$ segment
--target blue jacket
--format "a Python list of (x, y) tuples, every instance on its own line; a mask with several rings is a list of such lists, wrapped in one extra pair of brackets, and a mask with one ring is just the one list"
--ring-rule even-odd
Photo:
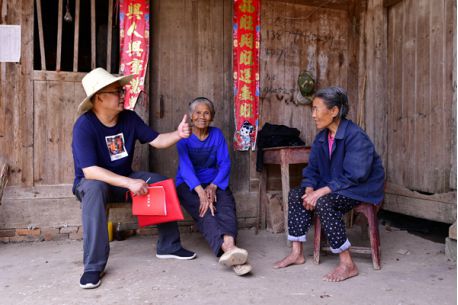
[(328, 137), (328, 130), (325, 129), (318, 133), (312, 145), (308, 166), (303, 171), (303, 179), (301, 183), (301, 187), (311, 187), (315, 190), (322, 187), (328, 186), (333, 192), (359, 201), (366, 202), (378, 205), (382, 202), (384, 193), (384, 169), (380, 157), (376, 152), (373, 144), (365, 132), (358, 126), (349, 120), (343, 119), (340, 123), (336, 133), (332, 150), (331, 159), (329, 158)]
[(231, 164), (228, 148), (223, 133), (219, 128), (213, 127), (209, 127), (209, 135), (205, 140), (201, 141), (194, 134), (188, 138), (182, 139), (177, 143), (177, 147), (179, 158), (179, 163), (176, 178), (176, 185), (178, 186), (184, 182), (189, 186), (192, 191), (197, 185), (213, 183), (223, 190), (228, 187), (230, 174)]

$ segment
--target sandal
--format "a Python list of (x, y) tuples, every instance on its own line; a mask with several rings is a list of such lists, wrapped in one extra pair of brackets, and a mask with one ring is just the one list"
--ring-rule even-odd
[(237, 265), (235, 265), (232, 267), (234, 272), (238, 275), (240, 276), (248, 274), (252, 270), (252, 266), (250, 264), (246, 263), (245, 264)]
[(219, 263), (229, 267), (236, 265), (240, 265), (244, 264), (247, 260), (248, 256), (248, 252), (244, 249), (243, 249), (236, 247), (226, 252), (220, 257), (219, 262)]

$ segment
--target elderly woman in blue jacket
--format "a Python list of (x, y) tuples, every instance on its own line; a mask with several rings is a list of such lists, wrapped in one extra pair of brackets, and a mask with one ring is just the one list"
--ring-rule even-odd
[(176, 177), (177, 191), (181, 204), (195, 221), (198, 228), (216, 256), (220, 258), (218, 262), (232, 268), (237, 275), (244, 275), (250, 272), (253, 267), (247, 262), (248, 252), (244, 249), (237, 247), (235, 243), (237, 235), (237, 222), (235, 201), (229, 186), (229, 182), (231, 163), (228, 148), (222, 131), (218, 128), (210, 126), (215, 114), (214, 105), (210, 100), (204, 97), (197, 97), (189, 105), (189, 113), (192, 124), (192, 135), (184, 141), (178, 141), (177, 146), (179, 158), (179, 164)]
[(273, 266), (277, 268), (281, 268), (296, 264), (302, 264), (306, 261), (303, 252), (303, 244), (306, 240), (306, 232), (311, 228), (313, 212), (319, 217), (333, 253), (339, 254), (340, 261), (338, 266), (322, 278), (326, 281), (337, 282), (358, 275), (358, 270), (350, 255), (349, 249), (351, 245), (347, 237), (342, 216), (356, 206), (363, 202), (375, 204), (380, 204), (383, 198), (384, 180), (384, 171), (381, 160), (376, 152), (373, 144), (365, 132), (351, 121), (345, 118), (349, 109), (347, 95), (343, 89), (338, 87), (330, 87), (319, 90), (314, 96), (312, 108), (312, 116), (317, 128), (321, 130), (316, 137), (312, 145), (308, 166), (303, 171), (303, 179), (300, 186), (290, 191), (288, 201), (288, 238), (292, 243), (292, 249), (290, 254)]

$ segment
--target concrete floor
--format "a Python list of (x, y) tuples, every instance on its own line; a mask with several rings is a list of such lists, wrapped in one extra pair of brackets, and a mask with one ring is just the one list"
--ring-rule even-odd
[[(29, 304), (39, 305), (68, 304), (261, 304), (311, 304), (315, 305), (326, 304), (375, 304), (386, 305), (457, 304), (457, 275), (456, 264), (446, 260), (444, 253), (444, 245), (398, 230), (387, 231), (381, 226), (382, 258), (382, 270), (374, 271), (369, 257), (354, 257), (361, 273), (358, 277), (339, 283), (322, 282), (321, 277), (337, 263), (337, 257), (332, 255), (323, 256), (320, 266), (312, 263), (312, 247), (308, 242), (304, 248), (308, 258), (305, 264), (278, 270), (272, 268), (273, 263), (288, 253), (283, 234), (273, 234), (263, 231), (255, 235), (253, 230), (241, 230), (238, 244), (249, 251), (254, 270), (252, 276), (238, 277), (228, 269), (219, 265), (202, 238), (198, 233), (182, 234), (182, 241), (185, 247), (198, 252), (198, 258), (191, 261), (161, 260), (154, 258), (154, 238), (135, 236), (123, 241), (111, 242), (111, 253), (103, 283), (97, 290), (81, 290), (77, 284), (82, 273), (82, 243), (77, 241), (44, 242), (13, 244), (0, 244), (0, 304), (10, 305)], [(357, 237), (351, 237), (355, 245)], [(362, 235), (354, 232), (356, 236)]]

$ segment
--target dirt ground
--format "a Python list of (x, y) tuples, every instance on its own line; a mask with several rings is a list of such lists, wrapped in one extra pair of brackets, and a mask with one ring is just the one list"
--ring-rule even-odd
[[(237, 277), (231, 270), (219, 265), (199, 233), (181, 234), (183, 246), (198, 252), (198, 258), (191, 261), (161, 260), (154, 257), (156, 238), (135, 236), (123, 241), (111, 242), (111, 254), (102, 284), (99, 288), (92, 290), (82, 290), (78, 284), (82, 271), (82, 242), (74, 241), (46, 242), (11, 244), (0, 244), (0, 305), (22, 304), (47, 305), (60, 304), (264, 304), (317, 304), (375, 304), (386, 305), (457, 304), (457, 273), (456, 264), (447, 260), (444, 254), (444, 244), (431, 241), (397, 229), (387, 230), (381, 225), (382, 269), (378, 271), (373, 270), (370, 257), (364, 256), (354, 257), (360, 271), (359, 276), (340, 283), (322, 282), (321, 277), (337, 264), (337, 257), (333, 255), (322, 256), (321, 265), (313, 264), (311, 242), (305, 244), (306, 264), (279, 270), (272, 269), (273, 263), (288, 253), (284, 235), (263, 231), (256, 235), (253, 230), (241, 230), (239, 237), (239, 245), (247, 249), (254, 269), (251, 276)], [(361, 234), (356, 228), (350, 239), (355, 245)]]

